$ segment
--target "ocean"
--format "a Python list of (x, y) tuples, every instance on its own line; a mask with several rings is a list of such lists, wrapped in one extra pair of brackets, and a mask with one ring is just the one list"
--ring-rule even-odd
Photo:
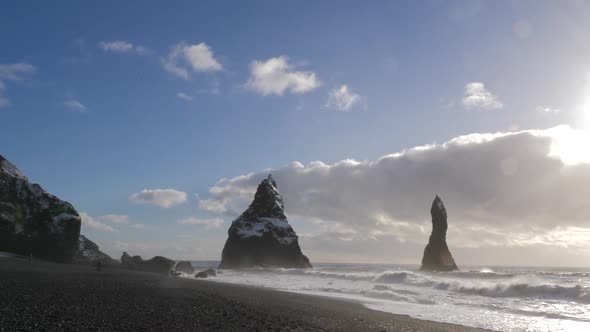
[[(401, 265), (347, 264), (316, 264), (313, 269), (274, 269), (262, 268), (236, 271), (226, 270), (212, 281), (265, 287), (283, 291), (332, 297), (358, 301), (372, 309), (398, 314), (403, 314), (420, 319), (451, 323), (500, 331), (529, 331), (533, 332), (558, 331), (590, 331), (590, 269), (566, 268), (498, 267), (462, 267), (462, 271), (438, 273), (418, 271), (418, 266)], [(216, 262), (196, 262), (192, 262), (197, 270), (216, 266)]]

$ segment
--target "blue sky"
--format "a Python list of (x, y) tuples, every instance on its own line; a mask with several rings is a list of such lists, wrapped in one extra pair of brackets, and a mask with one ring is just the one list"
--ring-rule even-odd
[[(268, 169), (280, 170), (296, 161), (306, 165), (316, 160), (330, 165), (346, 159), (369, 161), (416, 146), (444, 142), (465, 134), (551, 128), (562, 123), (580, 131), (589, 129), (579, 106), (585, 94), (590, 55), (589, 3), (577, 1), (370, 1), (304, 1), (300, 2), (250, 1), (103, 2), (93, 4), (68, 1), (55, 4), (22, 1), (2, 5), (0, 12), (0, 117), (0, 152), (33, 180), (70, 203), (96, 223), (84, 225), (82, 230), (110, 253), (118, 256), (122, 248), (151, 255), (161, 252), (180, 258), (217, 259), (232, 215), (205, 208), (198, 201), (212, 199), (209, 191), (220, 179), (255, 173), (254, 179)], [(168, 208), (157, 204), (138, 204), (131, 196), (144, 190), (172, 189), (187, 196)], [(352, 259), (329, 248), (319, 248), (309, 239), (311, 255), (323, 260), (368, 260), (372, 253)], [(293, 215), (295, 230), (314, 235), (322, 232), (313, 221), (322, 216)], [(189, 217), (201, 220), (223, 220), (223, 224), (178, 224)], [(411, 261), (416, 255), (381, 257), (378, 261)], [(126, 216), (126, 226), (104, 215)], [(89, 227), (97, 223), (111, 226), (112, 232)], [(289, 181), (278, 177), (279, 189)], [(129, 227), (134, 224), (144, 225), (142, 230)]]

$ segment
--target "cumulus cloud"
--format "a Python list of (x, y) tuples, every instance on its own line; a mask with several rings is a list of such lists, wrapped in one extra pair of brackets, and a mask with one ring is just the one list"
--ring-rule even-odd
[(179, 77), (187, 80), (191, 78), (189, 69), (191, 69), (195, 72), (209, 72), (222, 70), (223, 66), (215, 59), (213, 52), (209, 46), (203, 42), (192, 45), (183, 41), (174, 46), (166, 58), (162, 60), (162, 64), (165, 70)]
[(104, 232), (116, 232), (116, 229), (109, 225), (96, 218), (93, 217), (84, 212), (81, 212), (80, 215), (82, 222), (82, 227)]
[(68, 98), (64, 103), (65, 106), (69, 109), (76, 112), (84, 113), (88, 111), (88, 107), (80, 102), (80, 101), (74, 98)]
[(207, 229), (212, 228), (217, 228), (219, 227), (223, 224), (223, 220), (219, 218), (206, 219), (202, 219), (194, 217), (191, 217), (187, 218), (181, 219), (177, 221), (178, 224), (203, 226)]
[[(454, 248), (547, 247), (558, 247), (570, 250), (590, 245), (589, 204), (590, 186), (590, 134), (563, 125), (552, 129), (486, 134), (473, 134), (457, 137), (447, 142), (416, 147), (368, 161), (344, 160), (330, 165), (317, 161), (305, 166), (298, 161), (272, 172), (285, 201), (286, 210), (291, 221), (295, 220), (303, 243), (319, 251), (333, 252), (340, 249), (338, 242), (347, 241), (359, 247), (374, 247), (376, 256), (379, 245), (393, 249), (394, 242), (416, 250), (414, 256), (419, 255), (430, 234), (430, 204), (436, 194), (440, 194), (449, 212), (449, 242)], [(200, 201), (199, 207), (205, 211), (234, 217), (248, 205), (258, 184), (269, 172), (265, 171), (223, 179), (210, 188), (210, 198)]]
[(140, 192), (132, 194), (129, 198), (131, 202), (139, 204), (148, 204), (158, 206), (164, 208), (169, 208), (181, 204), (185, 203), (187, 200), (187, 193), (173, 189), (145, 189)]
[(263, 95), (282, 95), (287, 91), (291, 93), (302, 94), (313, 90), (320, 86), (321, 83), (314, 72), (306, 71), (299, 71), (295, 70), (294, 66), (289, 63), (289, 58), (285, 56), (279, 56), (263, 61), (253, 61), (250, 66), (250, 77), (246, 83), (246, 88)]
[(10, 100), (6, 97), (5, 92), (7, 87), (4, 81), (22, 81), (25, 75), (33, 73), (36, 71), (35, 67), (30, 64), (26, 63), (14, 63), (12, 64), (0, 64), (0, 108), (10, 106), (11, 104)]
[(502, 109), (504, 106), (497, 96), (488, 91), (483, 83), (479, 82), (472, 82), (465, 85), (464, 90), (464, 96), (462, 101), (464, 106), (467, 110), (491, 110)]
[(360, 95), (355, 93), (346, 85), (341, 85), (341, 86), (330, 91), (325, 107), (335, 109), (339, 111), (345, 112), (349, 111), (352, 107), (360, 101)]
[(191, 101), (193, 98), (193, 97), (185, 93), (181, 92), (180, 92), (178, 93), (177, 94), (177, 98), (187, 101)]
[(105, 52), (120, 53), (133, 53), (139, 55), (146, 55), (152, 53), (149, 49), (143, 46), (135, 45), (131, 43), (126, 41), (117, 40), (115, 41), (102, 41), (98, 43), (98, 47)]

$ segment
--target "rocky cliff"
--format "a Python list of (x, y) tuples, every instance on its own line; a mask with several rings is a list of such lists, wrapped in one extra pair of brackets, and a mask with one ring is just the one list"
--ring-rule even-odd
[(222, 258), (219, 268), (231, 269), (258, 266), (272, 266), (294, 268), (307, 268), (311, 267), (309, 260), (301, 251), (296, 233), (288, 222), (284, 212), (283, 200), (271, 175), (269, 175), (258, 187), (253, 201), (245, 212), (233, 221), (228, 231), (228, 237), (222, 252)]
[(27, 256), (31, 254), (36, 258), (65, 262), (72, 262), (77, 249), (81, 223), (81, 219), (75, 209), (67, 202), (61, 200), (46, 191), (38, 184), (30, 183), (27, 177), (0, 154), (0, 251), (13, 252)]
[(447, 211), (441, 199), (437, 195), (432, 204), (431, 210), (432, 222), (432, 232), (430, 236), (428, 244), (425, 248), (422, 263), (421, 270), (430, 271), (446, 271), (457, 270), (458, 268), (449, 250), (446, 242), (447, 224)]
[(99, 250), (99, 246), (95, 243), (90, 240), (83, 235), (79, 235), (78, 248), (74, 257), (74, 261), (79, 264), (94, 264), (98, 262), (104, 265), (117, 265), (120, 263), (113, 259), (108, 255)]

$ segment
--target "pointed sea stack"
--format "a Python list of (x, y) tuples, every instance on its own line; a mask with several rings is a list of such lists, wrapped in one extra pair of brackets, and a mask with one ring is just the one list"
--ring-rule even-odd
[(277, 189), (274, 179), (269, 175), (258, 187), (253, 201), (245, 212), (233, 221), (228, 231), (228, 238), (223, 249), (221, 262), (218, 268), (225, 269), (244, 268), (256, 266), (267, 266), (291, 268), (310, 268), (311, 264), (306, 256), (302, 253), (298, 241), (298, 237), (288, 222), (284, 212), (283, 200)]
[(73, 262), (75, 253), (78, 249), (81, 219), (77, 212), (70, 203), (61, 200), (55, 196), (45, 191), (40, 185), (29, 182), (28, 178), (0, 154), (0, 250), (43, 259), (62, 262)]
[(449, 250), (446, 242), (447, 224), (447, 213), (444, 205), (441, 199), (437, 195), (432, 204), (431, 210), (432, 222), (432, 232), (430, 236), (429, 241), (425, 249), (420, 270), (427, 271), (446, 271), (459, 270)]

